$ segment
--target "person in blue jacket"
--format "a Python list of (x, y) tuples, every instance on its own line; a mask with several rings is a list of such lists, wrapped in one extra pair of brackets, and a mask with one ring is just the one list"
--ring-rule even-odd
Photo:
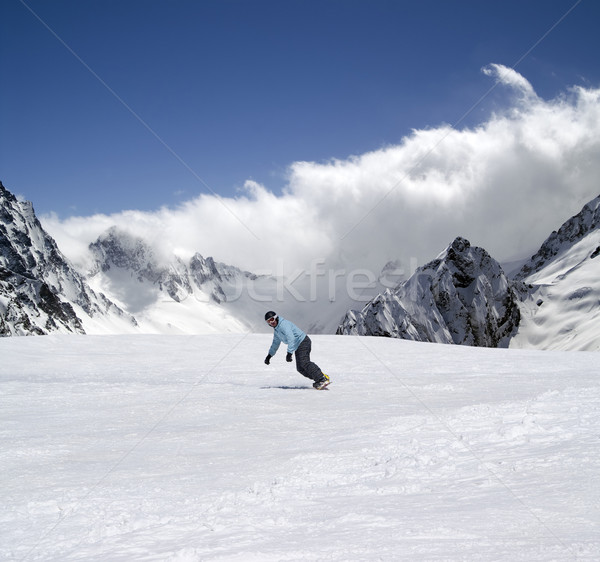
[(311, 339), (300, 329), (290, 321), (278, 316), (274, 311), (268, 311), (265, 315), (265, 320), (274, 330), (273, 341), (264, 362), (268, 365), (270, 364), (270, 359), (274, 356), (282, 342), (287, 344), (287, 350), (286, 361), (291, 362), (293, 353), (295, 356), (297, 369), (300, 374), (314, 381), (313, 387), (319, 390), (323, 389), (329, 384), (330, 380), (310, 358), (311, 346)]

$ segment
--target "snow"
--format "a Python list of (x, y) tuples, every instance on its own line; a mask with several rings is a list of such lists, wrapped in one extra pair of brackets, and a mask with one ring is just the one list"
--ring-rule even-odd
[(595, 230), (578, 242), (567, 248), (537, 272), (526, 278), (525, 282), (538, 286), (521, 308), (521, 321), (517, 335), (510, 341), (510, 348), (531, 348), (578, 351), (600, 351), (600, 259), (591, 257), (600, 245), (600, 230)]
[(54, 336), (0, 339), (0, 560), (225, 561), (473, 560), (540, 561), (600, 560), (600, 371), (595, 353), (474, 348), (352, 336), (313, 336), (313, 359), (332, 377), (331, 391), (316, 392), (279, 353), (268, 367), (262, 363), (271, 340), (268, 334)]

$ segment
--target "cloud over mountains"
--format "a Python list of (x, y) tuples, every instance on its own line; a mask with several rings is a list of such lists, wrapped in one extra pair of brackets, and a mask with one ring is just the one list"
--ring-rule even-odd
[[(456, 236), (464, 236), (502, 261), (533, 252), (553, 228), (578, 211), (582, 205), (600, 193), (600, 88), (574, 87), (551, 101), (538, 98), (532, 85), (515, 70), (494, 63), (483, 69), (507, 95), (506, 105), (477, 126), (463, 129), (445, 124), (410, 132), (399, 144), (381, 147), (368, 153), (320, 162), (294, 162), (289, 166), (287, 182), (281, 194), (275, 194), (265, 186), (249, 180), (238, 197), (225, 199), (206, 193), (175, 208), (163, 208), (151, 213), (131, 210), (109, 216), (73, 217), (60, 221), (56, 216), (42, 216), (42, 222), (68, 257), (78, 266), (85, 268), (88, 244), (113, 225), (146, 238), (160, 251), (188, 257), (197, 252), (254, 272), (289, 272), (307, 268), (319, 258), (332, 268), (369, 268), (377, 273), (390, 259), (419, 266), (434, 257)], [(465, 110), (473, 103), (465, 100)]]

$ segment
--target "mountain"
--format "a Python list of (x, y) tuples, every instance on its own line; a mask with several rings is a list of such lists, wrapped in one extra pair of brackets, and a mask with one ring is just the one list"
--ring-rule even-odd
[(518, 332), (511, 342), (511, 347), (521, 348), (530, 347), (547, 349), (600, 351), (600, 196), (584, 206), (580, 212), (568, 220), (557, 230), (550, 235), (540, 248), (520, 270), (514, 278), (528, 284), (529, 290), (521, 304), (522, 322)]
[[(89, 246), (93, 266), (88, 272), (76, 271), (38, 221), (31, 203), (20, 201), (0, 184), (0, 335), (47, 334), (53, 332), (98, 334), (139, 332), (180, 334), (267, 331), (262, 320), (265, 311), (273, 308), (309, 332), (385, 336), (412, 340), (478, 346), (578, 350), (600, 350), (600, 196), (592, 201), (551, 235), (511, 279), (485, 249), (474, 247), (464, 238), (456, 238), (435, 260), (417, 269), (411, 277), (398, 284), (387, 277), (399, 269), (398, 263), (390, 262), (373, 288), (352, 292), (346, 276), (314, 266), (310, 271), (296, 272), (289, 278), (255, 275), (197, 253), (187, 258), (163, 252), (143, 239), (111, 227)], [(352, 310), (358, 301), (362, 309)], [(379, 294), (362, 306), (378, 290)]]
[(336, 333), (395, 337), (410, 340), (473, 345), (474, 346), (600, 351), (600, 196), (585, 205), (579, 213), (568, 220), (548, 237), (537, 252), (521, 266), (510, 280), (501, 267), (482, 248), (472, 248), (466, 240), (458, 238), (434, 261), (417, 270), (413, 276), (394, 289), (382, 292), (359, 311), (347, 311)]
[(205, 258), (198, 252), (187, 261), (173, 254), (167, 255), (158, 252), (142, 238), (112, 226), (89, 246), (93, 261), (93, 265), (87, 276), (90, 284), (108, 295), (124, 309), (135, 315), (143, 331), (162, 333), (200, 333), (248, 331), (252, 324), (252, 317), (262, 317), (264, 305), (251, 312), (247, 310), (250, 299), (245, 298), (245, 293), (249, 285), (255, 282), (266, 283), (255, 275), (232, 266), (217, 262), (211, 257)]
[(53, 332), (87, 334), (132, 333), (181, 333), (248, 332), (260, 320), (277, 289), (276, 280), (254, 275), (197, 253), (186, 261), (175, 255), (163, 256), (144, 240), (112, 227), (89, 246), (93, 264), (89, 272), (77, 272), (41, 225), (30, 202), (20, 201), (0, 183), (0, 335), (45, 335)]
[(130, 331), (136, 328), (135, 319), (124, 312), (102, 294), (95, 293), (86, 283), (83, 277), (75, 271), (60, 251), (55, 242), (44, 230), (37, 218), (31, 203), (20, 201), (0, 183), (0, 335), (41, 335), (55, 332), (85, 334), (87, 328), (103, 324), (110, 325), (111, 329)]
[(438, 258), (420, 268), (408, 279), (393, 290), (388, 289), (370, 302), (360, 311), (351, 310), (346, 314), (337, 330), (337, 334), (348, 334), (392, 337), (418, 341), (491, 347), (506, 346), (519, 325), (520, 315), (518, 304), (519, 297), (501, 267), (484, 249), (471, 246), (468, 240), (459, 237), (454, 240)]
[[(515, 276), (516, 279), (525, 280), (529, 278), (533, 279), (535, 275), (545, 269), (553, 262), (561, 261), (565, 254), (569, 252), (573, 247), (591, 235), (588, 246), (593, 247), (596, 242), (595, 235), (600, 227), (600, 195), (593, 200), (586, 204), (579, 213), (568, 220), (557, 231), (553, 231), (540, 248), (521, 269)], [(589, 256), (592, 260), (600, 254), (600, 245), (596, 245)]]

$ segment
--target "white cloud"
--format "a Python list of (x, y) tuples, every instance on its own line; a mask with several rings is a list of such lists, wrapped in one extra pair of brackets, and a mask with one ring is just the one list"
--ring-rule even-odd
[(514, 70), (492, 64), (484, 70), (519, 94), (511, 108), (474, 128), (455, 130), (447, 126), (414, 131), (399, 144), (342, 160), (322, 162), (295, 162), (290, 166), (287, 186), (280, 196), (249, 180), (241, 197), (224, 199), (205, 194), (176, 208), (165, 208), (153, 213), (130, 211), (110, 216), (76, 217), (62, 221), (47, 216), (42, 221), (67, 255), (77, 264), (85, 264), (85, 247), (112, 224), (144, 236), (167, 252), (174, 251), (183, 256), (198, 252), (252, 271), (309, 269), (311, 261), (323, 257), (332, 268), (365, 267), (377, 272), (391, 258), (421, 264), (433, 258), (458, 235), (467, 237), (475, 245), (483, 246), (499, 260), (533, 252), (553, 230), (600, 192), (600, 90), (577, 87), (554, 100), (544, 101), (536, 95), (530, 83)]
[(487, 75), (496, 78), (497, 83), (503, 84), (512, 88), (516, 91), (521, 93), (525, 98), (536, 98), (537, 96), (530, 82), (515, 70), (500, 64), (490, 64), (482, 69), (482, 72)]

